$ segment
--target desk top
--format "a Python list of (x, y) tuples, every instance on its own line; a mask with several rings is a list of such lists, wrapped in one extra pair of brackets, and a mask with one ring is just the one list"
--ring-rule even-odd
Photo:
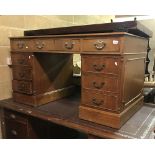
[(40, 119), (45, 120), (74, 129), (78, 130), (85, 133), (94, 135), (99, 137), (108, 138), (154, 138), (153, 133), (153, 131), (155, 127), (155, 106), (148, 105), (144, 105), (141, 109), (126, 122), (119, 130), (105, 126), (97, 124), (87, 121), (79, 119), (78, 114), (78, 108), (80, 101), (80, 97), (76, 93), (76, 95), (46, 104), (39, 107), (32, 107), (14, 102), (10, 99), (0, 101), (0, 107), (5, 108), (19, 112), (27, 115), (30, 116), (36, 117)]
[(54, 28), (44, 29), (32, 30), (24, 31), (24, 36), (34, 36), (51, 35), (58, 35), (75, 34), (79, 34), (94, 33), (98, 33), (115, 32), (126, 32), (143, 37), (149, 38), (147, 37), (152, 37), (152, 32), (147, 28), (139, 22), (137, 21), (127, 21), (125, 22), (120, 22), (110, 23), (94, 24), (88, 25), (76, 26), (64, 27)]

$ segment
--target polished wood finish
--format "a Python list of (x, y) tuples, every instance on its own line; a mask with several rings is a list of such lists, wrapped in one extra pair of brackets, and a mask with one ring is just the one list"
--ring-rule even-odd
[(43, 54), (41, 53), (14, 52), (12, 51), (11, 55), (12, 59), (13, 73), (13, 79), (12, 83), (14, 93), (14, 97), (15, 101), (26, 104), (34, 105), (35, 106), (47, 103), (56, 99), (67, 96), (67, 95), (71, 94), (72, 82), (72, 76), (73, 72), (72, 63), (72, 55), (68, 54), (52, 54), (52, 55), (48, 53)]
[[(143, 103), (143, 96), (140, 97), (142, 98), (140, 98), (133, 103), (127, 108), (122, 112), (118, 114), (113, 113), (105, 111), (102, 111), (94, 108), (90, 108), (86, 106), (80, 106), (79, 113), (79, 117), (86, 120), (97, 123), (104, 125), (106, 125), (115, 128), (121, 128), (122, 125), (138, 110), (142, 107)], [(110, 104), (107, 105), (111, 107), (109, 108), (112, 108), (112, 106), (110, 106)], [(113, 104), (116, 104), (114, 101)]]
[[(37, 106), (52, 101), (62, 98), (72, 93), (71, 89), (73, 69), (72, 68), (72, 53), (80, 53), (82, 58), (82, 78), (81, 82), (82, 92), (82, 97), (79, 114), (80, 118), (117, 128), (120, 128), (127, 119), (119, 119), (111, 124), (107, 123), (111, 121), (111, 115), (115, 114), (117, 120), (123, 112), (131, 118), (130, 112), (126, 111), (126, 109), (133, 106), (137, 107), (137, 103), (140, 106), (137, 101), (142, 98), (142, 92), (144, 80), (144, 66), (148, 42), (148, 38), (146, 38), (123, 32), (115, 32), (113, 33), (80, 34), (57, 35), (41, 36), (32, 36), (18, 37), (11, 38), (12, 55), (14, 67), (14, 75), (16, 75), (13, 80), (13, 88), (14, 92), (13, 94), (14, 100), (18, 102)], [(26, 77), (22, 79), (25, 73), (19, 73), (19, 67), (23, 67), (24, 72), (25, 66), (29, 67), (26, 69), (32, 68), (32, 82), (30, 77), (25, 81)], [(89, 117), (92, 115), (96, 115), (96, 113), (100, 113), (100, 119)], [(105, 113), (107, 114), (106, 119), (104, 119)], [(138, 71), (135, 66), (139, 67)], [(38, 46), (36, 49), (36, 41)], [(135, 108), (135, 112), (139, 108)], [(29, 49), (26, 51), (26, 46)], [(19, 46), (22, 41), (23, 44)], [(51, 46), (49, 45), (51, 40)]]
[(74, 86), (69, 86), (71, 87), (62, 88), (64, 89), (59, 89), (55, 91), (51, 91), (43, 94), (35, 95), (30, 95), (19, 93), (15, 93), (14, 91), (13, 95), (14, 101), (19, 102), (17, 103), (22, 103), (33, 106), (39, 106), (43, 104), (47, 104), (49, 101), (53, 101), (63, 98), (72, 94), (73, 92), (74, 94)]

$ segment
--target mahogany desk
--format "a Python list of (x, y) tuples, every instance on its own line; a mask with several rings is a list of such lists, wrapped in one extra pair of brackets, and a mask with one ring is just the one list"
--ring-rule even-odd
[[(52, 124), (52, 123), (67, 127), (71, 129), (74, 129), (84, 133), (89, 137), (87, 138), (139, 138), (154, 138), (153, 133), (153, 131), (155, 127), (155, 106), (148, 105), (144, 105), (141, 109), (126, 122), (119, 130), (101, 125), (100, 125), (79, 119), (78, 114), (78, 107), (80, 100), (79, 94), (74, 96), (72, 96), (54, 102), (43, 105), (39, 107), (33, 107), (16, 103), (11, 100), (13, 99), (10, 99), (4, 100), (0, 102), (0, 106), (3, 110), (1, 111), (2, 121), (2, 129), (3, 138), (7, 138), (4, 132), (5, 125), (4, 122), (4, 117), (3, 112), (8, 109), (8, 110), (12, 110), (12, 112), (18, 112), (19, 114), (23, 114), (22, 117), (27, 118), (31, 120), (34, 118), (38, 118), (37, 122), (41, 125), (41, 120), (46, 121)], [(33, 133), (28, 136), (24, 137), (25, 138), (42, 138), (40, 137), (35, 137), (37, 136)], [(35, 128), (31, 127), (31, 131), (35, 132)], [(44, 133), (41, 134), (45, 134), (46, 131), (45, 130), (41, 132), (44, 132)], [(17, 134), (13, 136), (16, 138)], [(17, 137), (18, 138), (23, 138), (22, 135), (21, 137)], [(43, 135), (43, 138), (50, 138), (48, 137), (44, 137)], [(70, 134), (73, 131), (69, 131)], [(60, 134), (63, 130), (62, 128)], [(53, 138), (57, 138), (59, 137), (55, 137)], [(74, 138), (76, 137), (71, 137)]]

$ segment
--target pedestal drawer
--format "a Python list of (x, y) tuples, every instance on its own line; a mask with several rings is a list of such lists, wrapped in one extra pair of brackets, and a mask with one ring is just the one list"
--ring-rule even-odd
[(117, 92), (119, 91), (118, 82), (119, 82), (118, 77), (106, 76), (104, 74), (100, 73), (96, 74), (92, 73), (83, 73), (82, 76), (82, 86), (83, 88), (87, 88), (91, 89), (96, 90), (107, 92)]
[(34, 93), (33, 90), (32, 82), (23, 81), (13, 80), (12, 84), (13, 82), (13, 91), (27, 94), (33, 94)]
[(24, 67), (15, 66), (12, 68), (13, 74), (13, 79), (16, 80), (26, 80), (31, 81), (33, 78), (32, 72), (32, 68), (26, 67), (22, 66)]
[(119, 57), (115, 56), (110, 57), (106, 56), (98, 55), (82, 55), (82, 71), (85, 72), (93, 72), (97, 73), (114, 74), (119, 74), (120, 72), (120, 68), (121, 62)]
[(14, 65), (27, 66), (32, 67), (33, 65), (33, 54), (31, 53), (12, 53), (14, 52), (11, 53), (12, 63)]
[(118, 111), (118, 95), (110, 94), (104, 94), (103, 92), (90, 90), (86, 89), (82, 89), (82, 104), (85, 105), (92, 107), (94, 107), (100, 109), (108, 110), (113, 111)]

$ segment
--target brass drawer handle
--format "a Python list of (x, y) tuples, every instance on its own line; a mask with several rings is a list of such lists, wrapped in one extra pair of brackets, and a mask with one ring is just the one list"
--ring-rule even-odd
[(16, 119), (16, 117), (13, 113), (12, 115), (11, 113), (10, 118), (15, 119)]
[(18, 63), (20, 64), (24, 64), (25, 63), (25, 59), (18, 59)]
[(21, 41), (17, 43), (18, 48), (20, 49), (24, 48), (25, 43), (22, 41)]
[(17, 131), (13, 130), (11, 130), (11, 133), (16, 136), (18, 135)]
[(45, 43), (43, 42), (38, 41), (36, 42), (36, 46), (38, 49), (42, 49), (45, 45)]
[(105, 83), (106, 82), (103, 82), (99, 84), (98, 84), (95, 82), (93, 82), (93, 86), (97, 89), (99, 89), (103, 88), (103, 87)]
[(98, 50), (102, 50), (105, 46), (106, 44), (101, 40), (97, 40), (94, 44), (95, 48)]
[(97, 106), (99, 106), (103, 104), (105, 102), (103, 100), (99, 101), (98, 102), (96, 98), (93, 98), (92, 101), (93, 104)]
[(102, 71), (105, 67), (106, 65), (105, 64), (99, 65), (93, 64), (93, 68), (97, 71)]
[(24, 78), (25, 76), (25, 72), (19, 72), (19, 74), (20, 78)]
[(27, 90), (26, 89), (26, 85), (23, 83), (22, 83), (18, 85), (18, 90), (23, 91)]
[(71, 41), (67, 42), (65, 42), (65, 48), (70, 49), (72, 49), (73, 48), (75, 43)]

